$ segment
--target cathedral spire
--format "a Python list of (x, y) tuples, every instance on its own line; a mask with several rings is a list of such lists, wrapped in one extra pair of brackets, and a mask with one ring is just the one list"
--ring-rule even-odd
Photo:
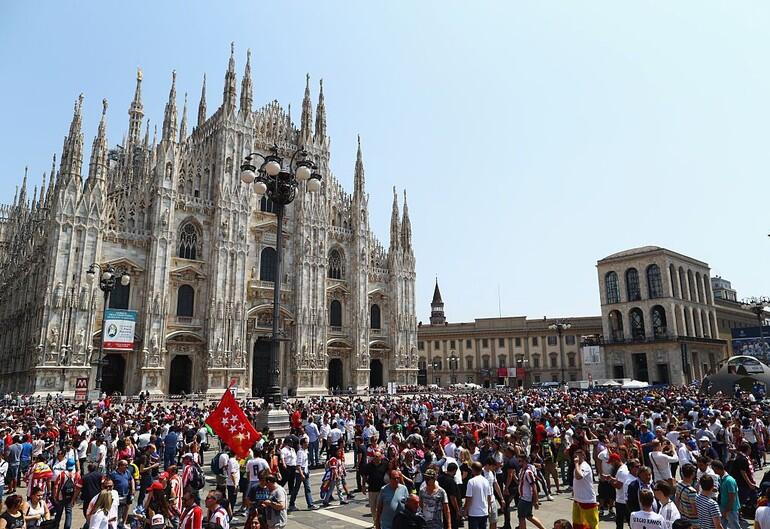
[(25, 165), (23, 181), (22, 184), (21, 189), (18, 196), (18, 204), (20, 208), (26, 208), (27, 192), (27, 187), (28, 167)]
[(177, 128), (176, 92), (175, 81), (176, 83), (176, 71), (172, 70), (172, 83), (168, 101), (165, 108), (161, 142), (173, 142), (176, 134)]
[(354, 197), (359, 197), (359, 199), (363, 196), (365, 187), (365, 182), (364, 167), (362, 157), (360, 134), (357, 139), (358, 144), (357, 147), (357, 151), (354, 175), (354, 191), (353, 193)]
[(106, 187), (107, 167), (108, 163), (107, 152), (106, 125), (106, 113), (108, 106), (107, 99), (103, 99), (103, 109), (96, 137), (94, 138), (91, 155), (88, 178), (86, 185), (87, 189), (92, 189), (97, 186), (101, 186), (102, 192)]
[(149, 134), (150, 126), (150, 122), (149, 118), (146, 122), (145, 133), (143, 143), (145, 149), (148, 148), (149, 144)]
[(200, 100), (198, 110), (197, 126), (199, 127), (202, 126), (206, 119), (206, 115), (207, 111), (206, 106), (206, 76), (204, 72), (204, 74)]
[(225, 81), (223, 93), (223, 104), (227, 111), (234, 109), (236, 101), (236, 79), (235, 66), (234, 47), (234, 43), (231, 43), (231, 52), (229, 60), (228, 67), (225, 77)]
[(45, 207), (47, 187), (47, 176), (44, 170), (42, 178), (42, 183), (40, 188), (40, 192), (38, 204), (38, 209)]
[(406, 190), (404, 190), (404, 198), (403, 209), (401, 239), (402, 248), (406, 252), (411, 252), (412, 248), (412, 236), (411, 223), (409, 218), (407, 200)]
[(306, 74), (306, 84), (302, 106), (301, 121), (300, 120), (301, 132), (301, 141), (303, 145), (309, 144), (312, 138), (312, 103), (310, 97), (310, 88), (309, 86), (310, 78), (309, 74)]
[(53, 200), (55, 192), (57, 186), (56, 177), (56, 154), (54, 153), (53, 155), (47, 194), (46, 195), (46, 204)]
[(183, 109), (180, 127), (179, 134), (179, 142), (180, 144), (186, 139), (187, 135), (187, 94), (185, 91)]
[(394, 185), (393, 190), (393, 202), (390, 226), (390, 248), (391, 254), (394, 250), (398, 250), (400, 246), (400, 230), (399, 213), (396, 189)]
[(251, 63), (251, 52), (249, 48), (247, 51), (247, 58), (242, 85), (240, 101), (240, 108), (241, 112), (248, 115), (251, 111), (252, 105), (252, 94)]
[(142, 70), (137, 67), (136, 81), (136, 85), (134, 97), (128, 112), (130, 118), (129, 123), (129, 133), (128, 140), (130, 145), (137, 145), (139, 141), (139, 137), (141, 132), (141, 124), (143, 116), (143, 106), (141, 98)]
[(314, 142), (319, 144), (324, 142), (326, 135), (326, 114), (323, 87), (323, 79), (320, 79), (319, 84), (319, 95), (316, 113), (315, 129)]
[(68, 135), (65, 139), (62, 153), (61, 164), (61, 177), (66, 185), (71, 179), (76, 178), (78, 182), (80, 181), (83, 156), (82, 112), (83, 96), (84, 95), (80, 94), (75, 104), (73, 116)]

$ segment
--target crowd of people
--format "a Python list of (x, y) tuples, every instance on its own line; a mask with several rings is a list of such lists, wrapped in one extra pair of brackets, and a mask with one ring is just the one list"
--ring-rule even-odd
[[(427, 528), (432, 529), (480, 528), (545, 527), (536, 512), (559, 495), (570, 495), (573, 510), (555, 522), (556, 529), (596, 529), (600, 520), (613, 521), (617, 529), (684, 529), (695, 524), (705, 529), (739, 529), (744, 518), (754, 518), (760, 529), (770, 529), (770, 513), (764, 503), (764, 480), (754, 478), (766, 462), (770, 405), (747, 398), (701, 397), (694, 386), (647, 390), (568, 391), (563, 389), (500, 389), (460, 393), (449, 393), (319, 397), (290, 400), (287, 404), (291, 433), (279, 437), (265, 429), (247, 454), (237, 455), (214, 436), (204, 422), (217, 402), (163, 402), (104, 398), (92, 406), (57, 398), (36, 400), (8, 397), (0, 407), (0, 496), (5, 497), (0, 529), (72, 529), (73, 510), (80, 509), (90, 528), (228, 529), (231, 523), (245, 523), (246, 529), (283, 528), (298, 508), (297, 496), (305, 497), (303, 508), (313, 510), (357, 499), (368, 504), (371, 523), (377, 529)], [(243, 412), (253, 421), (260, 409), (261, 400), (242, 401)], [(313, 470), (322, 479), (311, 482)]]

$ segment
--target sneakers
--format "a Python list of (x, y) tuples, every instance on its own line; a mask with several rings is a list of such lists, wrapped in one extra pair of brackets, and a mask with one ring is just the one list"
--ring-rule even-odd
[(289, 505), (287, 512), (294, 512), (300, 510), (295, 506), (297, 505)]
[(546, 497), (547, 500), (550, 501), (554, 501), (554, 499), (552, 495), (548, 494)]
[(312, 511), (320, 509), (318, 508), (320, 507), (314, 504), (308, 507), (308, 510)]
[(340, 505), (345, 505), (349, 503), (347, 500), (340, 500)]

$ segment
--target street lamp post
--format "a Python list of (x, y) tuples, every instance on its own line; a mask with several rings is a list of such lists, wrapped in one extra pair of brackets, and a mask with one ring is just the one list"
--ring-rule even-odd
[[(259, 197), (266, 195), (276, 206), (277, 225), (276, 232), (276, 259), (274, 284), (272, 329), (269, 374), (269, 386), (264, 403), (272, 403), (277, 409), (282, 403), (282, 396), (279, 384), (280, 365), (279, 358), (279, 342), (280, 292), (282, 277), (282, 260), (283, 256), (282, 231), (285, 207), (295, 200), (297, 189), (304, 181), (309, 192), (318, 192), (321, 187), (321, 177), (315, 164), (309, 160), (307, 151), (303, 148), (296, 150), (291, 156), (288, 166), (284, 168), (283, 160), (278, 154), (278, 149), (275, 144), (271, 149), (271, 154), (265, 156), (259, 153), (251, 153), (246, 156), (241, 168), (241, 181), (246, 184), (254, 184), (253, 190)], [(254, 165), (256, 157), (262, 159), (262, 164), (258, 167)]]
[(451, 383), (456, 385), (457, 381), (455, 373), (458, 367), (458, 362), (459, 358), (456, 355), (455, 351), (452, 351), (450, 356), (448, 360), (449, 361), (449, 365), (451, 372)]
[(763, 359), (767, 361), (768, 355), (768, 346), (763, 333), (763, 326), (766, 316), (765, 312), (768, 307), (770, 307), (770, 297), (750, 297), (752, 298), (747, 298), (742, 301), (742, 308), (753, 312), (756, 316), (758, 321), (760, 338), (762, 345)]
[[(436, 381), (437, 375), (437, 371), (440, 371), (441, 365), (440, 361), (436, 360), (435, 359), (432, 363), (433, 372), (434, 376), (434, 384)], [(436, 384), (439, 385), (441, 384)]]
[(89, 282), (94, 282), (98, 270), (99, 274), (99, 287), (103, 294), (102, 328), (101, 330), (100, 347), (96, 373), (95, 387), (101, 394), (102, 388), (102, 382), (104, 359), (105, 325), (106, 319), (106, 312), (108, 308), (110, 295), (113, 289), (119, 284), (123, 286), (128, 286), (130, 282), (130, 274), (123, 272), (119, 272), (111, 265), (103, 267), (96, 263), (92, 263), (86, 273)]
[(561, 320), (558, 320), (554, 323), (549, 325), (549, 329), (557, 331), (558, 335), (560, 355), (561, 375), (561, 380), (562, 384), (566, 383), (565, 367), (564, 362), (564, 352), (563, 335), (562, 337), (564, 331), (570, 329), (572, 325), (568, 322), (565, 322)]

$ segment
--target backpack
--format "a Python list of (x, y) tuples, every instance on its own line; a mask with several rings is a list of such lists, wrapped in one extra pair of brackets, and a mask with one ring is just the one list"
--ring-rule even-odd
[(193, 463), (192, 466), (190, 477), (188, 484), (193, 490), (198, 491), (204, 488), (205, 484), (205, 478), (203, 472), (201, 468), (197, 463)]
[(70, 500), (74, 497), (75, 489), (75, 484), (73, 479), (71, 475), (67, 475), (65, 481), (62, 485), (60, 491), (61, 496), (63, 500)]
[(210, 461), (211, 472), (215, 475), (221, 475), (224, 473), (224, 469), (219, 467), (219, 461), (221, 456), (224, 452), (220, 452)]

